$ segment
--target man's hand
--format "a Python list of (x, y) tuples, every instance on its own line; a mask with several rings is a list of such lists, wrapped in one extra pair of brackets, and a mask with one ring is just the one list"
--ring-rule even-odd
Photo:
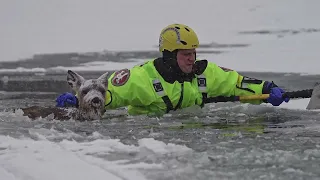
[(267, 100), (267, 101), (273, 105), (274, 106), (279, 106), (284, 100), (286, 103), (290, 101), (289, 97), (287, 97), (283, 98), (283, 93), (284, 93), (286, 92), (282, 89), (278, 87), (274, 87), (270, 89), (269, 99), (268, 97)]

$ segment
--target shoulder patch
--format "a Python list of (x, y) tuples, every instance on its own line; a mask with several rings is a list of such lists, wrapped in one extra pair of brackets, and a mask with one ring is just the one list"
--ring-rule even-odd
[(112, 85), (117, 86), (121, 86), (125, 84), (128, 80), (130, 76), (130, 70), (128, 69), (122, 69), (120, 70), (115, 72), (115, 74), (112, 79), (111, 81)]
[(231, 69), (227, 68), (220, 66), (219, 66), (221, 69), (227, 72), (230, 71), (234, 71)]

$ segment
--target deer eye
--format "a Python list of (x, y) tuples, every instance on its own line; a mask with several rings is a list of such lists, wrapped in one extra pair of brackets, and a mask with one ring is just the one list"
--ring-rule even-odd
[(90, 91), (88, 89), (84, 89), (82, 92), (83, 95), (85, 95)]
[(99, 92), (102, 94), (105, 94), (106, 90), (103, 88), (99, 88)]

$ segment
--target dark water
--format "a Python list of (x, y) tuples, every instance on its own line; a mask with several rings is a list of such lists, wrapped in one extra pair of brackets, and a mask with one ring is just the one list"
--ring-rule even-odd
[[(43, 73), (2, 73), (2, 81), (0, 81), (0, 135), (18, 138), (22, 136), (32, 138), (37, 142), (38, 138), (30, 129), (38, 133), (55, 130), (55, 135), (50, 134), (49, 141), (60, 143), (67, 139), (82, 142), (93, 141), (89, 137), (98, 132), (102, 138), (118, 139), (125, 145), (141, 146), (140, 141), (146, 138), (150, 138), (167, 143), (185, 146), (191, 149), (191, 153), (185, 153), (175, 150), (169, 150), (165, 153), (141, 149), (133, 153), (119, 150), (108, 155), (99, 157), (105, 161), (126, 160), (129, 165), (139, 162), (162, 164), (162, 169), (137, 169), (148, 179), (275, 179), (320, 179), (320, 124), (319, 111), (293, 110), (267, 106), (263, 105), (259, 106), (235, 103), (228, 103), (208, 104), (202, 109), (192, 108), (184, 110), (159, 118), (142, 116), (133, 117), (125, 115), (125, 109), (116, 110), (107, 112), (104, 121), (92, 122), (59, 122), (48, 119), (31, 121), (10, 111), (14, 109), (34, 105), (41, 105), (46, 106), (55, 104), (54, 100), (59, 94), (70, 90), (66, 82), (66, 73), (52, 72)], [(307, 75), (278, 73), (240, 72), (244, 75), (272, 81), (289, 91), (293, 91), (312, 88), (319, 79), (320, 75)], [(80, 56), (78, 61), (69, 61), (73, 57), (78, 56), (77, 54), (38, 56), (19, 65), (26, 68), (41, 67), (45, 68), (57, 66), (74, 66), (84, 62), (95, 61), (102, 56)], [(131, 57), (142, 58), (154, 56), (153, 52), (132, 52), (128, 54), (122, 53), (107, 55), (109, 60), (114, 57), (114, 61), (125, 61)], [(80, 73), (86, 78), (95, 78), (104, 72), (87, 71)], [(16, 63), (0, 63), (0, 67), (5, 68), (17, 67)], [(71, 132), (73, 136), (65, 136)], [(45, 132), (42, 136), (48, 136)]]

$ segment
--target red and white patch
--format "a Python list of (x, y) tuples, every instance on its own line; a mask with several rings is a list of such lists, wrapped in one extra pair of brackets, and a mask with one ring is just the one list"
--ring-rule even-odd
[(231, 69), (227, 68), (220, 66), (219, 66), (221, 69), (227, 72), (230, 71), (234, 71)]
[(116, 72), (115, 73), (115, 74), (111, 81), (112, 85), (117, 86), (121, 86), (125, 84), (128, 80), (130, 76), (130, 71), (127, 69), (124, 69), (120, 70)]

